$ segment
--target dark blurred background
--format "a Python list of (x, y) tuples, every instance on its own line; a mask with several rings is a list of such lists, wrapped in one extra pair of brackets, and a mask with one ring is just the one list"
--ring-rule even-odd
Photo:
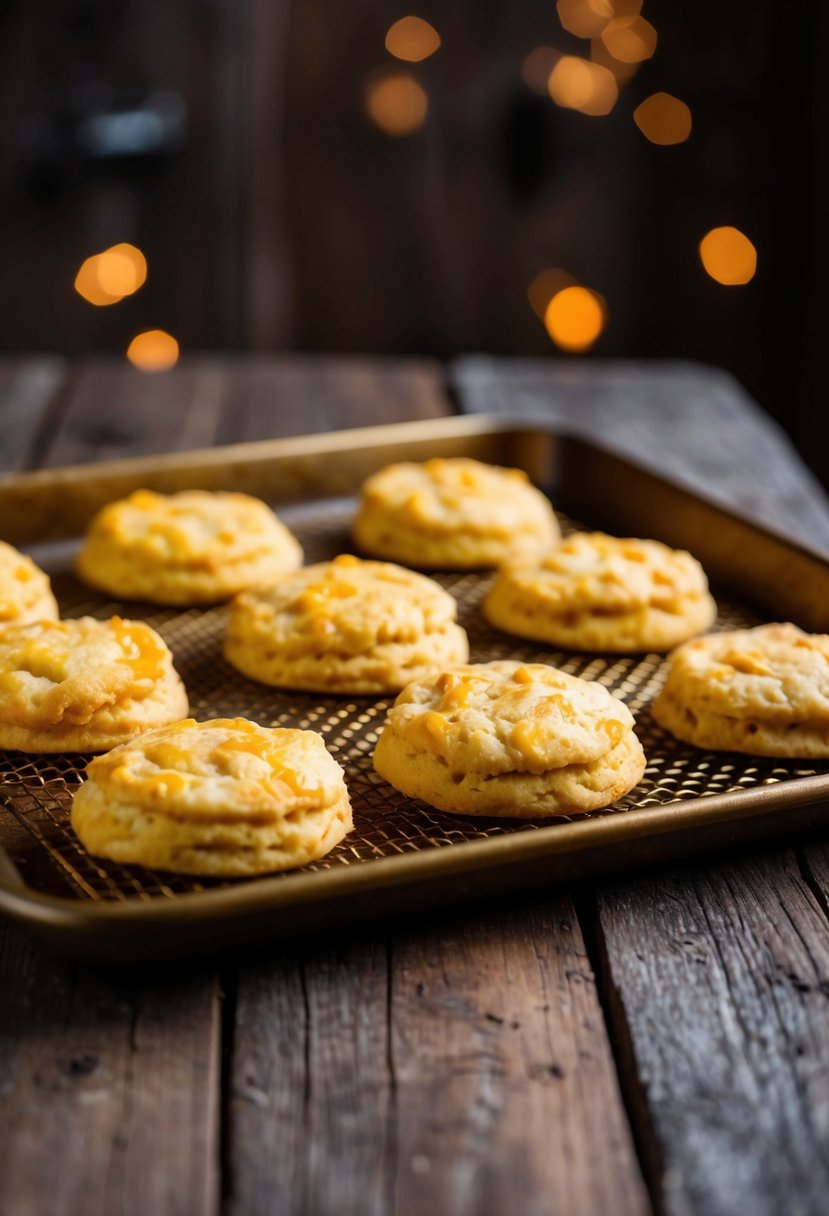
[(763, 0), (506, 0), (258, 0), (7, 0), (0, 8), (2, 147), (0, 345), (4, 350), (112, 351), (150, 368), (197, 349), (405, 352), (447, 356), (468, 351), (558, 357), (684, 357), (726, 366), (788, 431), (824, 483), (829, 479), (829, 438), (822, 359), (827, 317), (823, 272), (827, 262), (829, 92), (825, 70), (829, 4)]

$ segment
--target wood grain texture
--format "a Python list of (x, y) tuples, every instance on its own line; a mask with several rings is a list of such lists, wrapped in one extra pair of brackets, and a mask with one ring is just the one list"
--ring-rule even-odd
[(210, 1216), (218, 1209), (218, 988), (211, 974), (157, 974), (152, 980), (100, 975), (41, 955), (11, 926), (0, 925), (0, 1190), (1, 1216), (161, 1216)]
[(111, 359), (87, 360), (76, 367), (62, 411), (42, 435), (38, 463), (46, 467), (251, 440), (328, 431), (350, 427), (441, 416), (450, 410), (438, 365), (416, 360), (370, 360), (342, 357), (310, 359), (299, 356), (243, 358), (202, 356), (187, 358), (168, 373), (148, 374)]
[(58, 395), (67, 378), (66, 361), (51, 354), (0, 358), (0, 473), (13, 473), (27, 468), (36, 450), (38, 433), (48, 422), (49, 411), (60, 404)]
[(343, 356), (309, 357), (293, 356), (255, 356), (227, 364), (232, 370), (232, 388), (221, 431), (221, 442), (233, 442), (321, 432), (442, 416), (451, 411), (440, 365), (424, 360), (363, 358)]
[(392, 1045), (398, 1128), (398, 1202), (400, 1211), (496, 1214), (513, 1211), (532, 1216), (555, 1212), (584, 1215), (608, 1210), (618, 1214), (650, 1211), (620, 1098), (592, 972), (574, 909), (566, 895), (558, 895), (461, 918), (450, 928), (438, 920), (425, 932), (395, 944), (393, 956)]
[(733, 377), (719, 369), (684, 362), (626, 362), (554, 359), (544, 360), (497, 359), (476, 356), (454, 362), (450, 375), (463, 412), (495, 413), (509, 417), (544, 421), (594, 440), (719, 503), (747, 513), (756, 520), (829, 553), (829, 503), (817, 480), (806, 468), (783, 432), (755, 405)]
[(801, 866), (804, 876), (809, 883), (816, 898), (829, 917), (829, 842), (824, 840), (811, 842), (800, 850)]
[(63, 409), (51, 433), (42, 436), (43, 445), (39, 463), (45, 467), (208, 446), (215, 442), (229, 387), (229, 373), (223, 361), (210, 357), (196, 359), (163, 373), (144, 373), (116, 359), (101, 358), (84, 361), (76, 366)]
[(387, 1212), (392, 1126), (390, 1119), (392, 1093), (387, 1061), (387, 957), (383, 939), (351, 945), (301, 949), (291, 957), (243, 967), (240, 971), (230, 1088), (228, 1164), (229, 1212), (243, 1216), (273, 1213), (278, 1195), (280, 1216), (299, 1216), (310, 1211), (375, 1216)]
[(232, 1075), (230, 1211), (241, 1214), (270, 1212), (273, 1195), (282, 1195), (281, 1212), (395, 1213), (399, 1216), (496, 1216), (509, 1211), (533, 1214), (644, 1213), (650, 1211), (620, 1097), (593, 976), (571, 903), (561, 896), (500, 912), (442, 915), (421, 931), (398, 933), (389, 954), (377, 939), (243, 970), (240, 979)]
[(826, 1084), (829, 1056), (829, 936), (826, 916), (801, 874), (793, 852), (760, 854), (734, 864), (696, 866), (633, 881), (607, 883), (598, 892), (599, 923), (612, 1018), (622, 1046), (623, 1076), (640, 1110), (652, 1181), (659, 1195), (659, 1208), (671, 1216), (686, 1214), (776, 1216), (784, 1212), (815, 1216), (825, 1212), (829, 1181), (829, 1107)]

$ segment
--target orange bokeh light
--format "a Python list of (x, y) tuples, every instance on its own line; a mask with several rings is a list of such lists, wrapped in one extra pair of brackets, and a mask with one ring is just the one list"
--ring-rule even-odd
[(699, 254), (706, 272), (721, 285), (742, 285), (751, 281), (756, 273), (757, 261), (757, 254), (755, 246), (740, 230), (730, 225), (711, 229), (702, 239), (699, 246)]
[(655, 52), (657, 44), (657, 34), (655, 29), (650, 23), (640, 16), (617, 17), (610, 21), (600, 35), (605, 47), (614, 58), (624, 63), (639, 63), (652, 57)]
[(136, 292), (147, 279), (147, 264), (143, 253), (136, 247), (127, 243), (120, 243), (85, 259), (78, 271), (74, 283), (75, 290), (88, 302), (97, 306), (111, 305)]
[(98, 279), (97, 270), (97, 263), (98, 255), (94, 255), (84, 260), (77, 273), (74, 282), (74, 289), (81, 297), (89, 303), (100, 307), (114, 304), (124, 297), (120, 295), (111, 295), (103, 289)]
[(601, 297), (588, 289), (580, 286), (568, 286), (557, 292), (548, 303), (544, 315), (544, 323), (550, 337), (561, 349), (572, 352), (579, 352), (589, 350), (601, 334), (605, 324), (605, 307)]
[(136, 367), (144, 371), (153, 372), (165, 371), (175, 366), (179, 359), (179, 345), (176, 339), (166, 331), (155, 329), (137, 334), (130, 343), (126, 352), (128, 360)]
[(611, 71), (620, 87), (633, 77), (640, 67), (638, 63), (623, 63), (612, 56), (608, 51), (600, 37), (591, 40), (590, 58), (592, 62)]
[(645, 99), (635, 110), (633, 116), (635, 123), (648, 140), (655, 144), (666, 146), (682, 143), (689, 138), (692, 128), (692, 115), (689, 107), (679, 99), (665, 92), (657, 92)]
[(111, 247), (97, 256), (97, 277), (102, 288), (110, 294), (122, 297), (132, 294), (140, 288), (147, 279), (147, 264), (143, 253), (132, 244), (122, 243)]
[(614, 16), (614, 10), (611, 0), (557, 0), (556, 8), (562, 27), (570, 33), (583, 38), (589, 38), (599, 35)]
[(401, 18), (392, 25), (387, 32), (385, 40), (385, 48), (396, 58), (410, 62), (420, 62), (438, 50), (441, 44), (441, 39), (435, 28), (428, 22), (418, 16), (410, 15)]
[(563, 56), (554, 67), (548, 82), (549, 95), (560, 106), (577, 110), (590, 116), (602, 116), (610, 113), (618, 98), (618, 87), (613, 73), (601, 66), (576, 56)]
[(428, 111), (428, 97), (424, 89), (410, 73), (401, 71), (384, 75), (371, 80), (366, 87), (365, 104), (369, 116), (378, 128), (388, 135), (397, 137), (411, 134), (423, 125)]

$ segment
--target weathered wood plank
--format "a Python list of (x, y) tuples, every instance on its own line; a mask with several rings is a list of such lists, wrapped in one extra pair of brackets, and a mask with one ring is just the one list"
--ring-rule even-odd
[(218, 1210), (218, 1135), (219, 997), (216, 979), (209, 974), (158, 974), (153, 978), (107, 977), (39, 954), (12, 925), (0, 925), (0, 1190), (1, 1216), (124, 1216), (212, 1214)]
[(57, 355), (33, 355), (0, 359), (0, 472), (16, 472), (26, 467), (35, 448), (38, 432), (45, 423), (50, 409), (66, 381), (67, 369), (65, 361)]
[(802, 868), (804, 875), (809, 882), (816, 897), (829, 916), (829, 841), (815, 841), (803, 846), (800, 855), (802, 859)]
[(79, 364), (55, 431), (44, 439), (39, 462), (44, 467), (210, 446), (216, 437), (229, 386), (229, 374), (222, 360), (205, 356), (185, 362), (166, 373), (147, 374), (114, 359), (95, 359)]
[(280, 1216), (334, 1212), (342, 1216), (379, 1216), (390, 1211), (388, 1185), (392, 1092), (387, 1063), (387, 960), (385, 943), (368, 941), (349, 946), (309, 947), (291, 957), (241, 967), (236, 1009), (236, 1028), (230, 1082), (228, 1158), (229, 1211), (240, 1216), (271, 1215), (278, 1195)]
[(644, 1213), (650, 1211), (620, 1097), (594, 980), (572, 906), (566, 896), (496, 913), (447, 913), (420, 932), (401, 931), (388, 956), (378, 940), (259, 965), (241, 972), (232, 1073), (230, 1211), (240, 1213), (271, 1212), (273, 1195), (280, 1195), (282, 1212), (396, 1213), (400, 1216), (489, 1216), (511, 1211), (532, 1214)]
[(485, 412), (549, 423), (587, 437), (696, 490), (703, 495), (746, 514), (829, 553), (829, 503), (817, 480), (810, 474), (782, 430), (759, 409), (730, 375), (718, 369), (688, 363), (497, 359), (478, 356), (456, 361), (450, 372), (464, 412)]
[(294, 356), (254, 356), (232, 364), (232, 385), (224, 415), (220, 441), (231, 442), (319, 432), (442, 416), (451, 410), (444, 388), (444, 379), (439, 365), (423, 360), (361, 358), (342, 356), (312, 357)]
[(778, 1216), (782, 1211), (814, 1216), (825, 1212), (829, 1182), (829, 1103), (826, 1085), (829, 1056), (829, 936), (826, 918), (800, 873), (793, 853), (759, 855), (734, 864), (695, 866), (633, 881), (606, 883), (598, 893), (599, 922), (611, 1013), (620, 1041), (628, 1045), (623, 1061), (624, 1078), (650, 1129), (649, 1165), (653, 1186), (661, 1192), (659, 1207), (669, 1215), (732, 1216), (736, 1212), (751, 1212), (753, 1216)]
[(146, 374), (113, 359), (97, 359), (80, 364), (54, 430), (43, 438), (38, 463), (48, 466), (208, 446), (216, 442), (228, 443), (444, 415), (450, 409), (438, 366), (415, 360), (367, 360), (342, 357), (306, 358), (300, 356), (237, 358), (201, 356), (187, 359), (167, 373)]
[(631, 1213), (650, 1211), (623, 1109), (592, 972), (572, 903), (563, 895), (462, 918), (450, 933), (440, 921), (424, 933), (395, 944), (393, 956), (392, 1053), (397, 1096), (398, 1208), (412, 1216), (435, 1212), (547, 1214)]

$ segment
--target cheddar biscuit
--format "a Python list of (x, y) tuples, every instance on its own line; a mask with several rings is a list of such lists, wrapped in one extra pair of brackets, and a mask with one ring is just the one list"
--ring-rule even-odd
[(540, 559), (530, 558), (508, 563), (501, 569), (484, 602), (483, 612), (491, 624), (512, 634), (570, 649), (625, 653), (667, 650), (710, 627), (716, 618), (716, 608), (702, 567), (690, 554), (651, 540), (619, 539), (600, 533), (577, 533), (569, 536)]
[(164, 495), (141, 489), (103, 508), (93, 519), (76, 563), (79, 576), (92, 586), (112, 596), (180, 606), (222, 601), (246, 588), (266, 586), (302, 563), (302, 551), (297, 541), (265, 503), (243, 494), (193, 490)]
[(317, 564), (288, 575), (266, 591), (244, 593), (233, 600), (225, 646), (226, 657), (240, 672), (266, 684), (301, 689), (359, 694), (398, 691), (413, 679), (468, 658), (467, 634), (456, 622), (457, 607), (454, 598), (431, 579), (398, 566), (343, 555), (330, 562)]
[(171, 653), (159, 635), (146, 624), (114, 618), (106, 622), (87, 617), (74, 620), (44, 621), (0, 629), (0, 748), (36, 753), (104, 751), (150, 728), (180, 719), (188, 712), (187, 694), (173, 665)]
[(461, 666), (406, 687), (390, 710), (375, 751), (375, 770), (401, 792), (445, 811), (465, 814), (536, 818), (591, 811), (607, 806), (632, 789), (644, 773), (645, 761), (629, 709), (599, 684), (582, 680), (545, 665), (500, 661), (485, 664)]
[(0, 629), (10, 624), (21, 624), (39, 620), (53, 620), (59, 618), (58, 605), (52, 592), (49, 578), (31, 559), (7, 543), (0, 541)]
[(86, 781), (75, 794), (70, 822), (84, 845), (92, 853), (117, 862), (192, 874), (233, 877), (298, 867), (327, 854), (352, 827), (351, 807), (341, 767), (327, 751), (321, 735), (309, 730), (264, 728), (242, 718), (196, 722), (191, 719), (148, 732), (89, 763)]
[(666, 684), (651, 709), (657, 722), (678, 738), (704, 749), (737, 751), (757, 755), (816, 759), (829, 757), (829, 635), (811, 635), (788, 623), (718, 633), (686, 643), (670, 657)]
[(465, 458), (447, 459), (436, 458), (423, 463), (398, 463), (386, 467), (365, 481), (353, 530), (355, 541), (365, 553), (418, 567), (439, 568), (477, 568), (498, 565), (511, 556), (538, 553), (552, 546), (560, 536), (557, 520), (547, 498), (530, 484), (523, 470), (496, 467)]

